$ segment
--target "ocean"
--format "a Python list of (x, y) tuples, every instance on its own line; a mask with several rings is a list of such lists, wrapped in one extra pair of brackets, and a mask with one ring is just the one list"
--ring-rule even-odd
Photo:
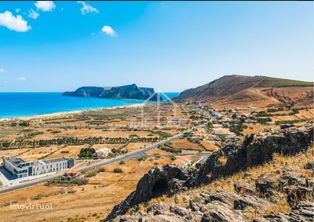
[[(49, 114), (58, 112), (62, 112), (83, 110), (99, 108), (115, 107), (119, 106), (135, 104), (140, 104), (144, 102), (143, 100), (123, 100), (111, 99), (89, 98), (74, 97), (62, 96), (62, 93), (56, 92), (28, 92), (24, 93), (6, 92), (0, 92), (0, 118), (17, 117), (26, 117), (36, 115)], [(173, 98), (179, 95), (179, 93), (170, 92), (172, 93), (165, 93), (169, 98)]]

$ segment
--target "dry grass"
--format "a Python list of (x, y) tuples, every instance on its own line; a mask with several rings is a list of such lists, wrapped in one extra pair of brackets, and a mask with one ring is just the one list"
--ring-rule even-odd
[[(185, 200), (184, 196), (192, 196), (196, 194), (209, 192), (214, 193), (218, 191), (234, 192), (234, 183), (241, 181), (245, 181), (249, 184), (254, 184), (258, 177), (265, 173), (271, 173), (275, 174), (278, 178), (282, 175), (281, 171), (277, 170), (284, 166), (288, 165), (292, 167), (294, 171), (296, 171), (309, 178), (313, 177), (313, 174), (308, 170), (303, 169), (303, 166), (308, 162), (313, 160), (314, 149), (313, 147), (305, 153), (301, 153), (294, 156), (289, 156), (273, 155), (273, 161), (257, 167), (251, 168), (244, 172), (240, 172), (236, 174), (226, 178), (221, 178), (215, 181), (210, 184), (194, 189), (179, 193), (173, 196), (162, 196), (151, 200), (146, 203), (140, 204), (143, 206), (148, 206), (160, 202), (164, 202), (170, 205), (175, 204), (184, 207), (189, 203)], [(257, 210), (250, 207), (247, 208), (244, 213), (248, 221), (252, 221), (252, 219), (257, 217), (263, 215), (275, 212), (289, 212), (291, 209), (289, 205), (286, 200), (285, 194), (278, 192), (276, 199), (276, 203), (269, 203), (269, 205), (262, 209)]]
[[(84, 221), (98, 221), (106, 216), (114, 205), (126, 198), (132, 190), (134, 190), (138, 181), (147, 171), (153, 167), (155, 162), (159, 165), (165, 165), (172, 161), (168, 158), (161, 158), (154, 161), (144, 160), (140, 162), (136, 160), (128, 160), (122, 165), (118, 163), (105, 167), (105, 170), (98, 172), (95, 176), (89, 177), (88, 184), (81, 186), (54, 186), (36, 185), (32, 187), (17, 191), (0, 195), (0, 211), (1, 219), (8, 221), (20, 221), (21, 217), (25, 221), (41, 221), (45, 219), (47, 221), (65, 221), (69, 220), (76, 221), (84, 217)], [(33, 204), (52, 203), (53, 210), (44, 211), (42, 210), (10, 210), (9, 204), (12, 200), (20, 204), (33, 203)], [(66, 192), (61, 195), (52, 195), (58, 192), (63, 188)], [(121, 168), (123, 173), (114, 173), (114, 168)], [(32, 198), (38, 194), (41, 194), (41, 198)]]
[(177, 149), (194, 150), (201, 149), (201, 148), (198, 144), (191, 142), (186, 139), (178, 139), (176, 140), (171, 143), (171, 147)]
[(228, 159), (224, 156), (220, 156), (218, 159), (218, 162), (222, 164), (223, 165), (225, 165), (226, 164)]
[(268, 129), (277, 130), (281, 129), (280, 128), (280, 126), (272, 125), (268, 125), (252, 124), (247, 124), (247, 128), (244, 129), (243, 132), (244, 135), (250, 134), (254, 134), (262, 132)]
[(219, 150), (219, 147), (214, 143), (216, 142), (210, 141), (202, 141), (201, 144), (203, 148), (207, 151), (214, 152)]

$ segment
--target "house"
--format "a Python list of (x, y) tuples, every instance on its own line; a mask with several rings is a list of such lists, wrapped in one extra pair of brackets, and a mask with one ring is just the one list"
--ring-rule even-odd
[(224, 128), (214, 128), (211, 133), (214, 135), (219, 136), (225, 136), (229, 138), (234, 138), (236, 136), (232, 131), (231, 133), (228, 129)]
[(103, 148), (101, 149), (96, 151), (96, 156), (99, 158), (103, 158), (108, 156), (108, 155), (111, 151), (111, 150), (107, 148)]
[(18, 178), (22, 178), (23, 177), (39, 175), (52, 172), (57, 172), (70, 168), (75, 165), (74, 164), (74, 160), (71, 158), (59, 158), (47, 160), (45, 160), (25, 161), (18, 157), (5, 157), (4, 160), (4, 167), (14, 176)]

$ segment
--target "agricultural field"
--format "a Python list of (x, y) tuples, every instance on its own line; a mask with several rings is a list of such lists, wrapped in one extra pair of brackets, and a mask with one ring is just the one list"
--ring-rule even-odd
[[(123, 149), (128, 152), (144, 147), (153, 143), (157, 139), (165, 138), (181, 132), (190, 127), (189, 122), (172, 122), (169, 125), (169, 117), (174, 115), (171, 106), (165, 105), (162, 109), (160, 121), (160, 127), (156, 128), (156, 123), (155, 119), (144, 119), (146, 125), (142, 126), (142, 107), (134, 107), (85, 111), (80, 113), (56, 115), (23, 119), (12, 119), (0, 122), (0, 157), (9, 156), (19, 156), (26, 160), (31, 160), (64, 157), (70, 157), (75, 158), (82, 147), (91, 147), (96, 150), (104, 148), (114, 149)], [(177, 119), (181, 118), (187, 119), (188, 117), (183, 115), (183, 108), (179, 107), (176, 112)], [(144, 108), (146, 112), (154, 112), (155, 107), (152, 105)], [(135, 138), (132, 142), (128, 142), (131, 138)], [(137, 140), (143, 138), (143, 141)]]

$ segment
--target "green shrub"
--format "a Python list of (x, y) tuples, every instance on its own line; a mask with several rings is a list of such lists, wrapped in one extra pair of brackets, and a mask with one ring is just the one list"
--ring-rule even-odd
[(121, 168), (114, 168), (113, 171), (115, 173), (122, 173), (123, 172)]
[(88, 183), (88, 179), (84, 178), (75, 178), (71, 181), (73, 185), (74, 184), (78, 185), (78, 186), (87, 184)]
[(224, 142), (225, 140), (226, 142), (226, 138), (227, 139), (225, 135), (220, 135), (218, 136), (220, 140)]
[(52, 134), (57, 134), (62, 132), (58, 130), (57, 130), (51, 131)]
[(22, 121), (18, 123), (19, 126), (26, 127), (30, 125), (27, 121)]
[(266, 118), (258, 118), (256, 119), (258, 123), (262, 124), (266, 124), (267, 122), (271, 122), (272, 120), (272, 119), (268, 117)]
[(82, 158), (91, 158), (96, 152), (94, 148), (82, 148), (80, 151), (79, 157)]
[(37, 194), (33, 196), (32, 195), (31, 200), (38, 200), (43, 198), (44, 197), (43, 194)]
[(87, 171), (85, 174), (85, 177), (92, 177), (97, 175), (97, 170), (90, 170), (91, 171)]
[(242, 124), (244, 123), (239, 122), (241, 123), (237, 123), (233, 122), (232, 124), (231, 122), (231, 126), (230, 124), (229, 130), (237, 135), (242, 135), (243, 129), (246, 127)]

